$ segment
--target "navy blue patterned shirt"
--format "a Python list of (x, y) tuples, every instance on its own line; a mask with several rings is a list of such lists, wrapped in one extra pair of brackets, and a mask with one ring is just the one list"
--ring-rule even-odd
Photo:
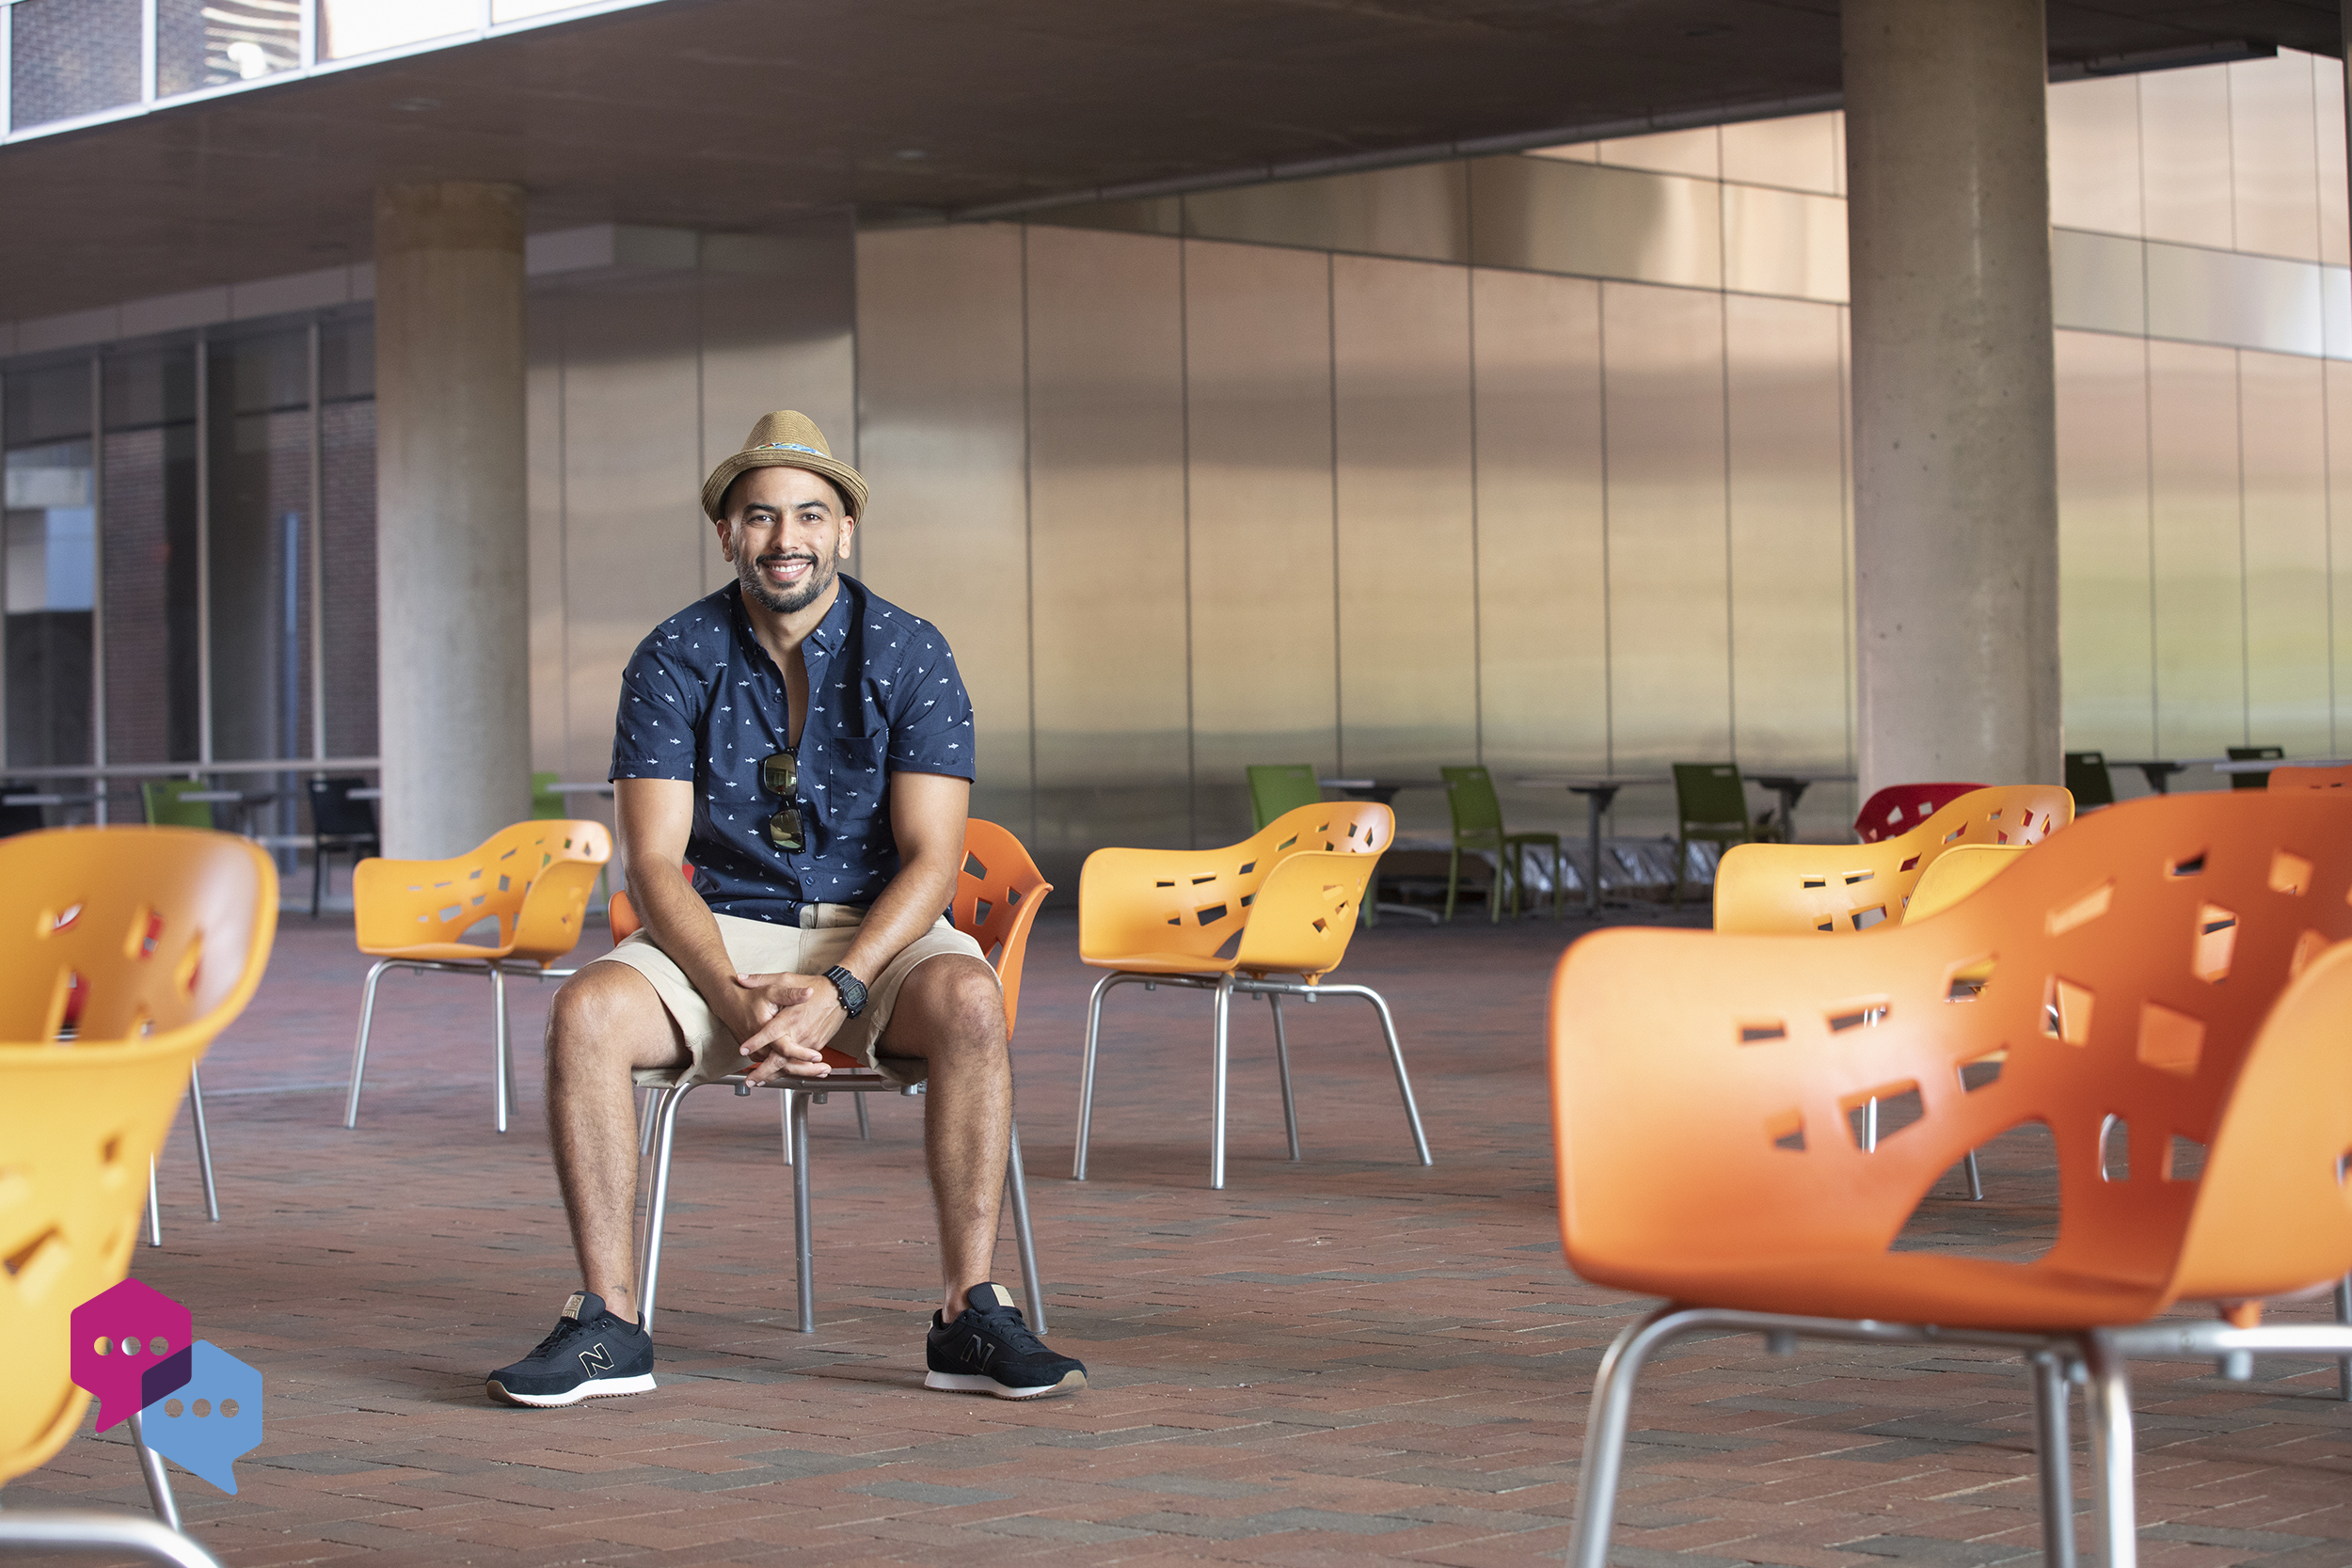
[(696, 868), (694, 888), (715, 912), (797, 926), (804, 902), (870, 905), (900, 868), (886, 803), (889, 774), (903, 771), (975, 778), (973, 709), (945, 637), (930, 624), (891, 605), (843, 574), (834, 606), (801, 645), (811, 692), (797, 756), (803, 847), (788, 854), (771, 844), (765, 825), (787, 803), (761, 786), (762, 759), (787, 750), (788, 719), (783, 676), (753, 631), (733, 583), (663, 621), (640, 643), (624, 672), (610, 778), (662, 778), (694, 783), (694, 814), (687, 858)]

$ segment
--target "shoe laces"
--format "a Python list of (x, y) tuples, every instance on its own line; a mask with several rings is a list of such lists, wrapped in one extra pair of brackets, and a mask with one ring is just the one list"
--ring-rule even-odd
[(548, 1354), (568, 1335), (590, 1326), (589, 1323), (564, 1316), (533, 1349), (530, 1356), (536, 1357)]
[(975, 1309), (993, 1333), (1019, 1354), (1034, 1352), (1050, 1354), (1050, 1350), (1026, 1324), (1019, 1308), (1008, 1307)]

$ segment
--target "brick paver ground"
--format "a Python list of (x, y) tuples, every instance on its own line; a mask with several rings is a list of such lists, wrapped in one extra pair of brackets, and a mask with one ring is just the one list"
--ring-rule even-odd
[[(841, 1101), (812, 1114), (819, 1331), (792, 1332), (788, 1176), (779, 1163), (774, 1101), (704, 1091), (683, 1113), (654, 1394), (547, 1413), (486, 1404), (481, 1376), (538, 1338), (575, 1283), (527, 1044), (518, 1125), (503, 1139), (490, 1130), (485, 986), (440, 978), (389, 978), (360, 1127), (342, 1132), (341, 1094), (362, 967), (345, 927), (290, 920), (257, 1003), (205, 1063), (225, 1216), (204, 1224), (185, 1134), (166, 1154), (166, 1247), (138, 1253), (134, 1272), (190, 1305), (202, 1335), (264, 1371), (268, 1434), (230, 1497), (187, 1476), (179, 1487), (193, 1530), (229, 1563), (638, 1563), (1203, 1560), (1308, 1566), (1388, 1560), (1471, 1565), (1556, 1560), (1566, 1544), (1590, 1375), (1609, 1339), (1645, 1304), (1578, 1283), (1561, 1264), (1552, 1203), (1541, 1013), (1549, 969), (1574, 927), (1388, 924), (1359, 938), (1347, 968), (1394, 1005), (1438, 1163), (1415, 1166), (1368, 1008), (1333, 1003), (1291, 1013), (1306, 1160), (1284, 1161), (1265, 1009), (1238, 1006), (1232, 1165), (1226, 1192), (1207, 1191), (1207, 998), (1125, 989), (1113, 998), (1089, 1182), (1069, 1180), (1086, 987), (1067, 914), (1040, 923), (1022, 1014), (1019, 1103), (1056, 1345), (1088, 1360), (1093, 1386), (1078, 1398), (1024, 1405), (923, 1390), (920, 1336), (937, 1286), (916, 1102), (877, 1100), (869, 1145)], [(1780, 1360), (1740, 1337), (1687, 1344), (1657, 1363), (1640, 1392), (1615, 1558), (1624, 1564), (1978, 1565), (2038, 1556), (2029, 1393), (2019, 1365), (1982, 1352), (1809, 1347)], [(2352, 1565), (2352, 1418), (2326, 1364), (2265, 1362), (2247, 1386), (2189, 1364), (2137, 1366), (2143, 1560), (2153, 1568)], [(1987, 1159), (1988, 1202), (1972, 1206), (1949, 1179), (1915, 1222), (1915, 1243), (2031, 1254), (2050, 1238), (2048, 1147), (2022, 1139)], [(84, 1437), (7, 1492), (8, 1506), (143, 1503), (129, 1450), (114, 1434)], [(535, 1042), (550, 987), (517, 993), (517, 1037)]]

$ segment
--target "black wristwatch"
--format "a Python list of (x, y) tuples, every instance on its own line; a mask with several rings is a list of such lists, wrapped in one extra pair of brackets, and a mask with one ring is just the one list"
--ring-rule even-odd
[(867, 1000), (866, 988), (853, 974), (844, 967), (836, 965), (825, 972), (825, 975), (835, 987), (841, 1006), (848, 1016), (854, 1019), (864, 1010)]

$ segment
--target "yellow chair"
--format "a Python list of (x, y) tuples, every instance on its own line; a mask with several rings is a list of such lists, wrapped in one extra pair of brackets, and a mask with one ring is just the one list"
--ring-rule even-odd
[(2074, 819), (2072, 797), (2055, 785), (2004, 785), (1973, 791), (1947, 804), (1907, 832), (1876, 843), (1856, 845), (1753, 844), (1732, 847), (1723, 855), (1714, 883), (1714, 927), (1718, 931), (1750, 933), (1815, 931), (1850, 934), (1886, 922), (1899, 922), (1920, 877), (1943, 853), (1963, 845), (2033, 845)]
[[(469, 854), (445, 861), (363, 860), (353, 870), (357, 947), (378, 958), (366, 976), (344, 1125), (355, 1128), (378, 980), (387, 969), (488, 975), (493, 994), (496, 1128), (506, 1132), (513, 1093), (505, 979), (509, 973), (541, 978), (568, 976), (575, 971), (550, 967), (579, 943), (590, 889), (611, 856), (611, 832), (594, 820), (532, 820), (504, 828)], [(482, 944), (460, 940), (475, 926), (489, 919), (497, 922), (497, 942)]]
[(1386, 1001), (1367, 986), (1320, 984), (1343, 958), (1374, 870), (1393, 835), (1393, 814), (1383, 804), (1344, 800), (1290, 810), (1241, 845), (1208, 850), (1101, 849), (1087, 857), (1080, 884), (1080, 946), (1083, 962), (1110, 972), (1093, 988), (1089, 1008), (1073, 1179), (1085, 1180), (1103, 998), (1116, 985), (1172, 986), (1214, 992), (1211, 1188), (1224, 1187), (1230, 1003), (1234, 992), (1264, 994), (1272, 1004), (1277, 1058), (1290, 1158), (1301, 1158), (1281, 1006), (1283, 996), (1356, 995), (1377, 1010), (1420, 1164), (1433, 1164)]
[[(90, 1399), (70, 1378), (69, 1319), (77, 1306), (125, 1277), (149, 1163), (165, 1139), (197, 1058), (253, 996), (277, 928), (278, 878), (270, 858), (248, 840), (173, 827), (42, 831), (0, 841), (0, 1483), (41, 1465), (77, 1432)], [(199, 1545), (150, 1521), (100, 1513), (0, 1510), (0, 1555), (13, 1548), (103, 1547), (190, 1565), (214, 1562)], [(145, 1448), (135, 1416), (131, 1426), (157, 1513), (175, 1529), (178, 1518), (161, 1460)]]
[(2031, 846), (2023, 845), (1955, 845), (1923, 867), (1903, 910), (1902, 922), (1908, 924), (1928, 918), (1968, 897), (2004, 870)]

